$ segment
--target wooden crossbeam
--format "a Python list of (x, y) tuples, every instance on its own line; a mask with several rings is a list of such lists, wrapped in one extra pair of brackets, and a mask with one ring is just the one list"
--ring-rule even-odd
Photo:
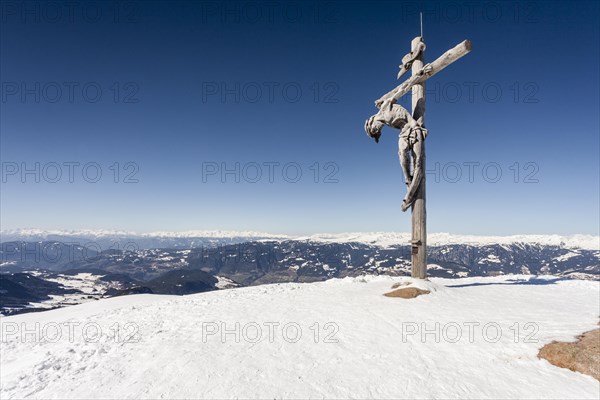
[(423, 82), (448, 66), (470, 52), (472, 48), (472, 44), (469, 40), (465, 40), (446, 52), (431, 63), (426, 65), (418, 72), (401, 84), (374, 102), (379, 109), (385, 100), (390, 100), (395, 102), (406, 93), (415, 85)]

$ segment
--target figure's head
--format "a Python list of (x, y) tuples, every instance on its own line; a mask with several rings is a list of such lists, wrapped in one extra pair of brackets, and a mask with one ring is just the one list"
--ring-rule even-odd
[(381, 131), (383, 127), (383, 122), (377, 120), (375, 115), (366, 120), (365, 125), (365, 130), (368, 136), (374, 138), (377, 144), (381, 135)]

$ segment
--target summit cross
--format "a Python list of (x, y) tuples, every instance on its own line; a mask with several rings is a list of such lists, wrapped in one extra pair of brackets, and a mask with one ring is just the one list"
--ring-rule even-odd
[[(375, 105), (380, 111), (368, 119), (365, 124), (365, 130), (367, 134), (378, 142), (381, 135), (381, 129), (386, 125), (400, 130), (399, 143), (399, 157), (405, 180), (407, 191), (401, 206), (402, 211), (412, 208), (411, 261), (411, 277), (425, 279), (427, 275), (426, 205), (425, 152), (425, 142), (428, 132), (425, 126), (425, 81), (469, 52), (472, 47), (470, 40), (465, 40), (430, 63), (424, 64), (425, 43), (422, 36), (418, 36), (411, 41), (411, 51), (402, 58), (398, 79), (410, 69), (412, 75), (401, 84), (375, 101)], [(396, 102), (412, 88), (412, 113), (410, 113)]]

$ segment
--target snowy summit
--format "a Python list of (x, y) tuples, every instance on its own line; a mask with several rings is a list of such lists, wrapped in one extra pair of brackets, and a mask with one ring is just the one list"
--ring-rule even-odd
[[(555, 366), (537, 356), (540, 348), (551, 341), (573, 341), (577, 335), (597, 327), (600, 292), (597, 282), (572, 280), (546, 276), (513, 276), (415, 281), (408, 277), (367, 276), (304, 284), (292, 283), (265, 285), (177, 297), (169, 296), (135, 295), (107, 299), (63, 309), (0, 318), (2, 333), (0, 390), (1, 398), (124, 398), (557, 398), (597, 399), (600, 383), (592, 377)], [(397, 282), (431, 291), (412, 300), (382, 296)]]

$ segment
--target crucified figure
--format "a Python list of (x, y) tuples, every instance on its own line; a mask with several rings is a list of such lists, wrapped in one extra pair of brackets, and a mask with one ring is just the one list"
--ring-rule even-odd
[(422, 167), (423, 167), (422, 159), (424, 146), (424, 141), (428, 131), (422, 125), (422, 117), (415, 120), (411, 114), (403, 107), (388, 100), (381, 104), (379, 112), (368, 119), (365, 124), (365, 130), (368, 136), (374, 138), (378, 144), (383, 126), (386, 125), (400, 130), (399, 141), (399, 155), (400, 161), (408, 191), (403, 201), (402, 210), (404, 211), (410, 207), (414, 201), (415, 195), (423, 175)]

